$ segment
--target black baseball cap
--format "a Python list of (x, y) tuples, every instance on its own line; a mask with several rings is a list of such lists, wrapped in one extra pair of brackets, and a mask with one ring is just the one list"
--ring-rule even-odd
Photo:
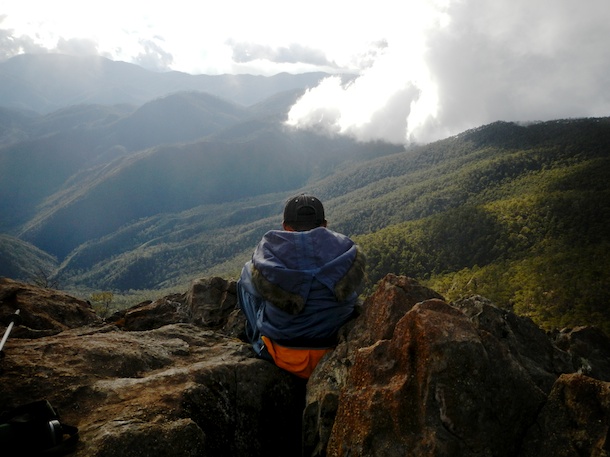
[(293, 222), (314, 223), (320, 225), (325, 221), (324, 207), (319, 199), (313, 196), (304, 194), (301, 194), (287, 199), (284, 210), (284, 222), (289, 223)]

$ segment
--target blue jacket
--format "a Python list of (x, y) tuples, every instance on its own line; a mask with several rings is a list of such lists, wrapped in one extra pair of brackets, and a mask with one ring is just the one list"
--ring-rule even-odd
[(261, 334), (284, 346), (293, 347), (321, 348), (335, 346), (338, 329), (353, 317), (357, 296), (356, 290), (364, 278), (365, 259), (363, 254), (350, 238), (320, 226), (310, 231), (294, 232), (276, 230), (267, 232), (255, 250), (251, 261), (244, 266), (239, 283), (244, 291), (261, 300), (261, 309), (257, 323)]

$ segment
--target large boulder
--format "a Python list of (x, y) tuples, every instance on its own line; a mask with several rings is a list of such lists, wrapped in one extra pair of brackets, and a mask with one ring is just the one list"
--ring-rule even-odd
[(599, 380), (610, 381), (610, 339), (599, 328), (591, 327), (578, 327), (571, 329), (565, 329), (552, 335), (556, 346), (569, 352), (572, 358), (573, 366), (577, 367), (579, 372)]
[(98, 316), (88, 302), (74, 297), (60, 291), (43, 288), (5, 278), (0, 276), (0, 304), (1, 308), (0, 317), (5, 319), (19, 310), (19, 323), (23, 325), (16, 326), (10, 336), (14, 337), (33, 338), (57, 334), (65, 330), (91, 324), (99, 323), (103, 320)]
[(378, 341), (391, 338), (394, 333), (395, 325), (416, 303), (429, 299), (442, 299), (439, 294), (421, 285), (415, 280), (402, 276), (389, 275), (378, 283), (374, 293), (365, 300), (359, 317), (345, 326), (342, 330), (337, 348), (322, 360), (310, 378), (307, 389), (306, 407), (303, 418), (304, 424), (303, 443), (305, 456), (326, 456), (327, 445), (335, 422), (335, 418), (339, 405), (339, 397), (355, 362), (356, 355), (361, 348), (369, 347)]
[(499, 342), (504, 346), (519, 365), (526, 370), (534, 383), (547, 394), (549, 393), (559, 375), (563, 373), (572, 373), (575, 369), (575, 359), (568, 351), (572, 347), (567, 343), (563, 349), (554, 344), (547, 334), (530, 319), (499, 308), (483, 297), (476, 296), (459, 300), (454, 304), (470, 321), (479, 332), (488, 332)]
[(147, 301), (115, 313), (105, 320), (115, 324), (125, 330), (148, 330), (172, 323), (191, 323), (207, 328), (222, 331), (232, 319), (235, 314), (237, 303), (235, 281), (229, 281), (218, 277), (195, 279), (186, 294), (174, 294), (151, 301)]
[(555, 384), (547, 400), (536, 421), (531, 427), (528, 435), (524, 441), (520, 457), (557, 457), (606, 456), (610, 451), (610, 383), (600, 381), (585, 375), (575, 373), (561, 375)]
[(436, 299), (417, 304), (396, 324), (392, 338), (381, 340), (356, 352), (354, 363), (339, 398), (339, 406), (329, 445), (329, 455), (392, 455), (443, 456), (447, 455), (476, 456), (485, 455), (514, 456), (518, 450), (519, 439), (534, 420), (545, 399), (545, 395), (500, 342), (488, 333), (479, 333), (463, 314), (443, 301)]
[[(490, 455), (501, 456), (534, 455), (531, 450), (541, 448), (535, 443), (544, 442), (548, 434), (561, 435), (563, 429), (570, 436), (562, 442), (555, 440), (559, 447), (581, 435), (590, 437), (592, 451), (601, 451), (605, 441), (600, 439), (606, 426), (590, 427), (583, 421), (569, 426), (566, 419), (559, 430), (541, 427), (539, 421), (546, 421), (539, 411), (554, 411), (547, 401), (549, 394), (557, 389), (557, 379), (564, 374), (583, 370), (580, 358), (571, 353), (570, 338), (564, 336), (562, 349), (554, 345), (550, 338), (530, 320), (498, 308), (482, 297), (472, 297), (450, 305), (435, 293), (408, 278), (388, 275), (377, 286), (376, 292), (365, 301), (362, 316), (345, 328), (338, 348), (322, 360), (309, 382), (304, 417), (304, 455), (311, 456), (399, 456)], [(595, 349), (588, 347), (580, 337), (576, 348), (579, 354), (589, 353), (600, 371), (604, 368), (600, 361), (610, 355), (606, 346), (608, 339), (596, 332), (588, 332), (597, 336)], [(608, 421), (606, 389), (598, 388), (600, 394), (595, 396), (581, 392), (601, 415), (603, 425)], [(573, 412), (579, 396), (567, 400), (554, 393), (554, 408)], [(550, 456), (560, 448), (546, 446), (544, 455)]]

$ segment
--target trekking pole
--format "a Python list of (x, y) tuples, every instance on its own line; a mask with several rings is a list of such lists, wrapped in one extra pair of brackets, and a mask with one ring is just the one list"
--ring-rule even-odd
[(19, 316), (20, 311), (21, 310), (17, 309), (11, 318), (3, 337), (0, 343), (0, 354), (4, 355), (3, 354), (2, 350), (8, 338), (13, 327), (15, 322)]

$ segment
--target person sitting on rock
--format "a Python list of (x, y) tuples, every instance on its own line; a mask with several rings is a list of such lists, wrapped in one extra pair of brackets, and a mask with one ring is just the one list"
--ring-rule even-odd
[(291, 198), (286, 202), (283, 219), (283, 230), (271, 230), (265, 234), (253, 253), (251, 261), (246, 263), (236, 286), (239, 305), (246, 317), (246, 334), (257, 355), (298, 376), (307, 379), (321, 358), (336, 346), (339, 328), (354, 317), (357, 300), (357, 289), (362, 283), (365, 272), (365, 256), (358, 246), (348, 237), (328, 229), (323, 206), (319, 199), (313, 196), (302, 194)]

